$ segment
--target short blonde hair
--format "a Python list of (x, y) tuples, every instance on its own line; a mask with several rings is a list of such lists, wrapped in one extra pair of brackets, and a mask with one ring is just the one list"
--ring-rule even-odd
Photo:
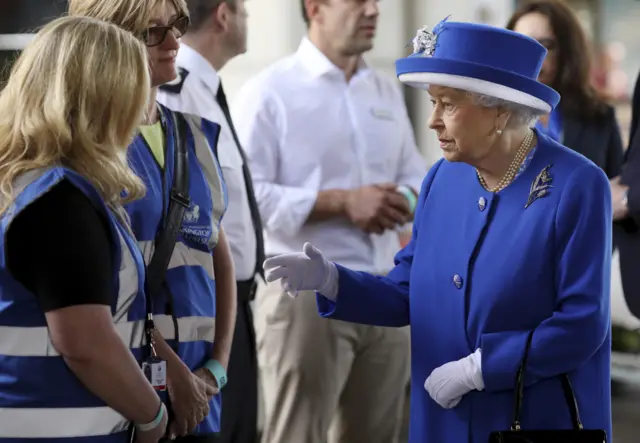
[(147, 52), (143, 44), (129, 33), (111, 24), (86, 17), (64, 17), (53, 21), (44, 27), (24, 50), (14, 65), (5, 88), (0, 93), (0, 214), (4, 213), (14, 200), (14, 182), (17, 177), (32, 170), (60, 165), (78, 172), (94, 185), (108, 204), (118, 205), (143, 196), (145, 191), (144, 184), (129, 167), (125, 158), (127, 150), (144, 115), (147, 106), (150, 80), (147, 64)]
[(159, 5), (169, 2), (173, 5), (176, 10), (178, 15), (184, 16), (188, 16), (189, 14), (185, 0), (68, 0), (68, 10), (70, 15), (76, 15), (87, 16), (112, 23), (138, 36), (148, 27), (153, 14), (153, 10)]

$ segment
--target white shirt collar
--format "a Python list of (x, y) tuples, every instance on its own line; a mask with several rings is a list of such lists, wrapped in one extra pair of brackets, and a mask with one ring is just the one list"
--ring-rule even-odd
[[(309, 72), (313, 77), (320, 77), (328, 74), (333, 75), (338, 74), (342, 76), (344, 75), (343, 71), (327, 58), (314, 43), (313, 43), (305, 36), (302, 40), (296, 53), (297, 57), (302, 64)], [(361, 58), (359, 62), (357, 76), (366, 73), (370, 70), (365, 61)]]
[(220, 83), (220, 76), (212, 65), (197, 51), (184, 43), (181, 43), (176, 60), (177, 65), (187, 70), (190, 74), (199, 77), (204, 85), (211, 90), (214, 96), (217, 94)]

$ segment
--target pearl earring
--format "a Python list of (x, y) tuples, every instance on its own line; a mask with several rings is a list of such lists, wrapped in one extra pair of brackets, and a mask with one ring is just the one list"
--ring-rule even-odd
[(497, 129), (496, 132), (496, 133), (498, 136), (502, 135), (503, 131), (501, 129)]

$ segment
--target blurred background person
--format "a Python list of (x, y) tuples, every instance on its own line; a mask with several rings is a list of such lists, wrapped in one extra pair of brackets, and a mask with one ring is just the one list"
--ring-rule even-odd
[(542, 44), (548, 51), (540, 73), (540, 82), (552, 87), (560, 93), (562, 98), (559, 106), (548, 115), (542, 116), (536, 126), (540, 131), (591, 160), (603, 170), (612, 181), (612, 188), (617, 183), (623, 160), (623, 147), (619, 128), (613, 108), (600, 98), (591, 83), (591, 51), (586, 39), (584, 31), (572, 9), (562, 0), (534, 0), (524, 2), (512, 15), (507, 25), (508, 29), (530, 36)]
[(636, 81), (632, 95), (631, 104), (632, 112), (631, 117), (629, 139), (630, 144), (635, 135), (639, 123), (640, 117), (640, 74), (639, 74)]
[(187, 144), (184, 152), (188, 159), (188, 196), (176, 196), (174, 189), (175, 151), (182, 148), (176, 139), (176, 123), (170, 110), (155, 102), (158, 85), (173, 81), (177, 77), (175, 60), (179, 47), (178, 39), (187, 32), (189, 21), (187, 6), (183, 0), (70, 0), (69, 14), (89, 16), (114, 23), (142, 39), (147, 47), (151, 77), (150, 97), (146, 124), (139, 127), (141, 134), (134, 141), (129, 151), (129, 162), (145, 183), (148, 190), (144, 198), (126, 206), (132, 223), (132, 228), (148, 265), (152, 260), (159, 231), (168, 223), (166, 214), (169, 203), (186, 205), (175, 244), (161, 289), (152, 293), (158, 355), (167, 362), (170, 411), (172, 415), (169, 436), (181, 436), (178, 441), (215, 442), (220, 428), (221, 397), (210, 394), (224, 387), (236, 313), (236, 286), (232, 259), (220, 221), (226, 209), (226, 191), (221, 171), (214, 154), (220, 126), (199, 117), (181, 114), (186, 121), (182, 141)]
[[(397, 229), (412, 219), (418, 187), (427, 168), (416, 147), (402, 94), (395, 83), (366, 64), (361, 55), (372, 48), (380, 11), (377, 0), (306, 0), (300, 2), (307, 30), (297, 52), (262, 71), (245, 84), (234, 101), (233, 115), (241, 145), (246, 149), (255, 183), (256, 194), (265, 228), (266, 255), (299, 251), (306, 239), (313, 239), (333, 259), (363, 271), (384, 274), (393, 267), (392, 257), (400, 248)], [(409, 343), (407, 330), (356, 325), (318, 318), (314, 299), (304, 296), (297, 303), (285, 296), (277, 283), (258, 288), (255, 311), (258, 354), (266, 415), (263, 436), (264, 443), (395, 442), (399, 432), (409, 374)]]
[(221, 125), (221, 131), (218, 143), (218, 155), (225, 181), (228, 195), (228, 207), (223, 222), (223, 227), (229, 241), (236, 271), (237, 309), (235, 329), (230, 357), (228, 382), (222, 393), (221, 429), (218, 439), (220, 443), (255, 443), (257, 432), (257, 411), (258, 405), (257, 364), (252, 308), (250, 304), (255, 295), (257, 274), (261, 274), (264, 257), (262, 226), (247, 161), (230, 119), (228, 103), (218, 72), (232, 59), (246, 51), (246, 30), (247, 14), (243, 0), (187, 0), (190, 17), (190, 31), (183, 36), (176, 60), (180, 76), (170, 83), (160, 86), (157, 99), (171, 109), (194, 114)]
[[(302, 251), (269, 258), (264, 262), (267, 282), (281, 281), (282, 289), (299, 297), (288, 302), (297, 305), (312, 300), (323, 317), (360, 324), (393, 327), (411, 326), (412, 342), (411, 443), (487, 442), (492, 431), (506, 431), (514, 409), (514, 392), (525, 349), (530, 349), (524, 371), (525, 392), (520, 423), (523, 430), (570, 430), (572, 422), (560, 377), (570, 377), (585, 428), (611, 433), (610, 385), (611, 345), (610, 322), (611, 200), (607, 176), (596, 165), (531, 127), (538, 117), (552, 110), (561, 98), (556, 91), (536, 81), (546, 50), (534, 40), (498, 27), (443, 21), (430, 31), (420, 30), (414, 44), (414, 55), (397, 61), (398, 79), (411, 86), (427, 90), (434, 106), (427, 125), (437, 134), (444, 157), (431, 168), (421, 187), (411, 242), (396, 256), (394, 269), (386, 277), (357, 271), (331, 261), (309, 242), (304, 244)], [(551, 433), (547, 441), (562, 441)], [(273, 315), (279, 317), (283, 301)]]
[(620, 270), (625, 300), (630, 311), (635, 317), (640, 318), (640, 268), (640, 134), (638, 130), (638, 119), (640, 119), (640, 76), (639, 74), (632, 96), (632, 113), (628, 148), (625, 154), (624, 168), (620, 178), (612, 188), (614, 201), (618, 201), (617, 212), (613, 214), (616, 221), (614, 227), (614, 238), (620, 254)]
[(141, 371), (140, 324), (144, 322), (144, 263), (121, 204), (144, 196), (145, 186), (123, 160), (137, 124), (142, 121), (147, 104), (149, 80), (145, 47), (132, 35), (110, 24), (87, 18), (69, 17), (55, 20), (44, 27), (15, 63), (8, 83), (0, 95), (0, 211), (1, 240), (0, 293), (0, 441), (37, 441), (129, 442), (128, 422), (136, 423), (137, 442), (155, 443), (163, 436), (167, 422), (166, 409)]

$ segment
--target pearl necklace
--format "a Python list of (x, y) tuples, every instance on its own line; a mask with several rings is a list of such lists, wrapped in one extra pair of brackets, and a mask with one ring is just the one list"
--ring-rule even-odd
[(521, 165), (525, 159), (532, 145), (534, 138), (534, 133), (531, 129), (525, 137), (514, 157), (505, 174), (494, 188), (489, 188), (485, 180), (477, 168), (476, 172), (479, 180), (482, 186), (488, 191), (494, 193), (499, 192), (505, 188), (514, 180)]

